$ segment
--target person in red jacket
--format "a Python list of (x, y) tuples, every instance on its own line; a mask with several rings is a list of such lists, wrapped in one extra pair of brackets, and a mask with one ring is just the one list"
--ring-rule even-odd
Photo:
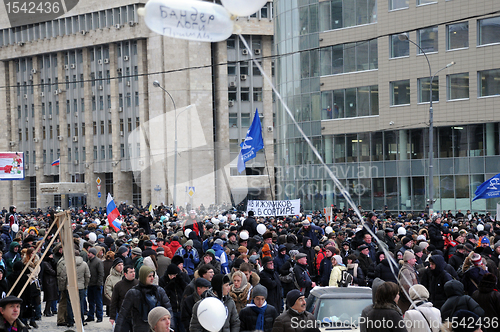
[(178, 248), (182, 247), (182, 246), (179, 242), (179, 238), (176, 236), (175, 235), (172, 239), (172, 240), (168, 246), (170, 248), (171, 252), (175, 254)]

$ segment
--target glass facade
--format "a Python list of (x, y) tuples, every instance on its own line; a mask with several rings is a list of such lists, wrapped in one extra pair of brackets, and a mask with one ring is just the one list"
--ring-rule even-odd
[[(469, 49), (469, 41), (483, 47), (500, 42), (499, 17), (471, 19), (456, 18), (451, 25), (431, 21), (406, 33), (408, 38), (416, 43), (427, 53), (438, 53), (438, 30), (444, 38), (447, 52), (428, 55), (434, 71), (455, 60), (459, 64), (443, 71), (430, 82), (425, 61), (417, 47), (410, 47), (410, 41), (399, 36), (406, 28), (404, 23), (394, 26), (401, 16), (430, 10), (437, 1), (411, 1), (405, 0), (371, 1), (275, 0), (276, 86), (289, 110), (324, 162), (346, 188), (355, 202), (365, 209), (380, 209), (386, 204), (391, 211), (423, 211), (426, 205), (429, 185), (429, 156), (428, 105), (418, 105), (435, 101), (434, 144), (434, 177), (431, 181), (435, 194), (434, 210), (496, 211), (496, 200), (472, 200), (477, 186), (497, 173), (500, 160), (500, 120), (486, 117), (484, 121), (455, 124), (456, 118), (470, 119), (464, 112), (474, 112), (500, 93), (500, 69), (491, 61), (483, 61), (480, 68), (469, 68), (466, 62), (476, 63), (476, 57), (463, 52), (476, 52), (476, 48)], [(301, 198), (304, 210), (319, 209), (335, 204), (342, 209), (347, 203), (336, 187), (321, 162), (294, 125), (283, 105), (277, 102), (275, 106), (277, 135), (276, 156), (276, 197), (280, 199)], [(373, 39), (374, 34), (368, 34), (366, 24), (377, 24), (379, 31), (392, 31), (396, 34)], [(388, 22), (380, 22), (377, 10), (389, 11)], [(477, 36), (469, 36), (470, 24), (477, 24)], [(449, 9), (458, 2), (448, 1)]]

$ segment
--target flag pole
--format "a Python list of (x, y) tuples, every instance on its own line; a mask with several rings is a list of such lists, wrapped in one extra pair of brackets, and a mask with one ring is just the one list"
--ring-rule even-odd
[[(269, 188), (271, 196), (272, 201), (276, 200), (275, 199), (274, 197), (272, 184), (270, 176), (269, 168), (267, 160), (266, 148), (266, 144), (265, 139), (263, 139), (264, 146), (263, 151), (264, 149), (264, 154), (266, 169), (268, 177), (269, 184)], [(263, 138), (264, 138), (264, 132), (263, 134), (262, 124), (261, 127), (261, 134)], [(276, 218), (276, 212), (275, 214), (275, 220)]]

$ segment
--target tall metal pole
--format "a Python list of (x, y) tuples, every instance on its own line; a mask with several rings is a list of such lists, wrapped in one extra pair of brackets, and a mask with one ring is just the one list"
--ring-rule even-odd
[(173, 205), (174, 211), (176, 208), (176, 181), (177, 175), (176, 177), (177, 165), (177, 111), (175, 102), (171, 94), (164, 88), (160, 85), (159, 81), (155, 80), (152, 85), (161, 89), (166, 93), (167, 93), (170, 98), (172, 102), (174, 107), (174, 111), (176, 116), (175, 121), (175, 144), (174, 175), (174, 186), (173, 201)]
[(429, 189), (428, 187), (429, 197), (428, 201), (429, 205), (429, 215), (433, 212), (434, 197), (433, 176), (434, 172), (433, 165), (434, 167), (433, 159), (434, 149), (433, 140), (434, 142), (433, 133), (433, 100), (432, 91), (433, 93), (432, 85), (434, 77), (441, 71), (450, 67), (456, 63), (453, 61), (433, 74), (432, 73), (430, 62), (427, 55), (423, 49), (416, 43), (412, 41), (409, 37), (407, 33), (403, 33), (399, 35), (399, 40), (406, 40), (416, 46), (425, 57), (428, 65), (429, 71), (430, 84), (429, 91), (429, 131)]

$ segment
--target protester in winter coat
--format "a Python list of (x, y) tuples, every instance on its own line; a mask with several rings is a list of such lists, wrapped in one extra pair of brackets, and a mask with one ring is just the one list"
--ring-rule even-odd
[[(22, 301), (23, 300), (20, 312), (20, 316), (24, 322), (28, 322), (29, 320), (29, 325), (35, 328), (39, 328), (35, 321), (35, 304), (32, 300), (32, 293), (34, 290), (32, 285), (28, 285), (21, 296)], [(12, 272), (7, 278), (10, 285), (13, 285), (20, 276), (22, 276), (17, 284), (12, 290), (11, 294), (19, 294), (21, 290), (25, 284), (29, 283), (29, 272), (27, 269), (22, 275), (22, 271), (24, 267), (23, 263), (20, 260), (14, 263)]]
[(147, 314), (155, 307), (162, 306), (171, 312), (172, 316), (172, 308), (168, 297), (166, 294), (164, 289), (153, 284), (154, 276), (154, 270), (147, 266), (142, 266), (139, 272), (139, 284), (128, 291), (122, 303), (116, 323), (115, 331), (122, 331), (122, 326), (126, 325), (126, 318), (131, 317), (134, 332), (149, 332), (149, 326), (147, 322)]
[(446, 282), (444, 287), (444, 291), (447, 298), (446, 302), (442, 305), (441, 310), (441, 316), (443, 321), (453, 316), (456, 311), (461, 310), (466, 310), (471, 311), (478, 315), (482, 317), (484, 315), (484, 311), (474, 299), (467, 295), (464, 295), (464, 287), (462, 283), (456, 280), (451, 280)]
[(306, 302), (304, 294), (297, 290), (292, 290), (287, 294), (286, 301), (286, 306), (287, 310), (277, 317), (273, 325), (272, 332), (303, 332), (303, 326), (307, 326), (307, 324), (314, 324), (314, 316), (310, 312), (306, 311)]
[[(483, 277), (481, 281), (478, 286), (478, 290), (473, 293), (472, 297), (479, 305), (485, 311), (484, 318), (489, 318), (489, 322), (500, 322), (500, 293), (495, 289), (497, 284), (497, 279), (494, 274), (490, 273), (486, 273)], [(492, 331), (497, 331), (497, 328), (493, 328), (492, 323), (489, 328), (483, 327), (483, 331), (487, 332)]]
[(179, 248), (176, 252), (175, 254), (184, 258), (184, 267), (185, 267), (187, 271), (189, 276), (192, 278), (194, 274), (195, 268), (199, 262), (200, 261), (198, 252), (193, 246), (193, 242), (192, 240), (188, 240), (184, 245), (184, 246)]
[(347, 265), (346, 265), (348, 273), (349, 273), (354, 276), (353, 277), (353, 285), (358, 286), (365, 286), (365, 278), (362, 270), (359, 266), (359, 262), (354, 254), (352, 254), (347, 257)]
[(400, 285), (402, 289), (399, 300), (398, 305), (404, 314), (410, 306), (410, 301), (408, 298), (409, 291), (411, 287), (418, 284), (418, 279), (417, 274), (415, 269), (416, 261), (416, 257), (414, 254), (407, 250), (403, 256), (404, 263), (399, 272), (398, 276), (398, 280)]
[(201, 295), (207, 290), (211, 287), (211, 282), (204, 278), (198, 278), (194, 280), (194, 285), (195, 289), (193, 293), (185, 298), (184, 299), (181, 304), (181, 319), (182, 325), (185, 330), (189, 332), (190, 324), (192, 316), (193, 310), (194, 305), (201, 299)]
[(343, 271), (347, 271), (347, 268), (342, 264), (342, 260), (341, 256), (337, 255), (331, 258), (333, 268), (330, 274), (329, 286), (336, 287), (340, 287), (339, 283), (342, 279), (342, 273)]
[[(42, 262), (41, 268), (43, 272), (41, 280), (42, 280), (42, 287), (44, 295), (43, 294), (43, 299), (46, 303), (44, 313), (45, 316), (49, 317), (53, 315), (51, 309), (53, 301), (57, 301), (59, 299), (57, 285), (57, 276), (56, 267), (53, 260), (53, 255), (52, 250), (48, 249), (47, 253)], [(2, 297), (0, 293), (1, 298)]]
[(182, 246), (179, 242), (179, 238), (176, 236), (175, 235), (172, 239), (172, 240), (167, 246), (170, 248), (171, 252), (175, 254), (180, 247), (182, 247)]
[(183, 331), (184, 327), (181, 321), (181, 304), (183, 299), (182, 295), (187, 284), (180, 274), (180, 270), (178, 266), (174, 264), (170, 264), (167, 269), (163, 277), (159, 279), (159, 284), (165, 291), (170, 301), (172, 307), (174, 324), (177, 328), (177, 331)]
[(278, 254), (274, 259), (274, 266), (276, 271), (280, 271), (281, 267), (290, 259), (290, 257), (287, 253), (286, 246), (284, 245), (280, 245), (278, 250)]
[(229, 294), (235, 303), (238, 314), (244, 308), (251, 302), (252, 296), (251, 292), (253, 287), (247, 280), (246, 276), (243, 272), (239, 271), (235, 271), (232, 276), (232, 281), (233, 283), (229, 292)]
[[(375, 269), (374, 276), (380, 278), (385, 281), (389, 281), (393, 282), (397, 284), (398, 282), (397, 278), (399, 271), (399, 267), (392, 257), (385, 257), (385, 253), (381, 253), (378, 258), (382, 258), (380, 262), (376, 265)], [(390, 268), (392, 264), (392, 269)]]
[(433, 222), (429, 224), (428, 230), (430, 242), (430, 244), (434, 245), (437, 250), (439, 250), (443, 251), (444, 247), (444, 242), (442, 229), (441, 222), (441, 218), (439, 217), (434, 217)]
[(13, 271), (13, 265), (17, 262), (21, 261), (22, 259), (20, 252), (20, 245), (18, 242), (14, 241), (12, 242), (11, 242), (9, 246), (9, 250), (3, 257), (4, 260), (6, 265), (6, 273), (8, 277)]
[[(132, 265), (128, 265), (123, 268), (124, 275), (123, 279), (116, 284), (113, 290), (110, 307), (110, 322), (113, 326), (119, 313), (120, 308), (122, 307), (122, 303), (127, 293), (132, 287), (136, 286), (139, 282), (135, 277), (135, 270)], [(122, 325), (122, 332), (127, 332), (132, 331), (131, 317), (126, 317), (124, 322)]]
[(430, 264), (429, 268), (425, 272), (421, 281), (421, 284), (427, 288), (430, 294), (430, 300), (436, 308), (440, 309), (443, 304), (445, 303), (446, 299), (445, 297), (444, 286), (447, 281), (452, 280), (451, 275), (444, 270), (445, 262), (443, 257), (439, 255), (434, 255), (429, 258)]
[(385, 283), (383, 280), (379, 278), (375, 278), (373, 281), (372, 286), (372, 304), (364, 308), (361, 313), (360, 327), (360, 332), (367, 332), (367, 320), (368, 314), (372, 312), (373, 311), (373, 307), (375, 303), (375, 296), (379, 286)]
[(466, 270), (462, 279), (461, 280), (464, 285), (464, 287), (466, 294), (471, 295), (478, 289), (479, 284), (484, 276), (487, 272), (487, 270), (483, 260), (482, 256), (476, 253), (472, 253), (472, 255), (468, 258), (472, 262), (472, 266), (467, 270)]
[(309, 296), (309, 291), (317, 285), (311, 280), (310, 274), (308, 270), (308, 266), (309, 262), (306, 254), (302, 253), (296, 254), (296, 263), (293, 269), (295, 275), (295, 279), (300, 292), (303, 292), (306, 297)]
[(215, 259), (215, 251), (212, 249), (208, 249), (205, 253), (201, 258), (199, 263), (196, 269), (198, 270), (202, 265), (209, 264), (213, 266), (215, 275), (216, 274), (220, 274), (221, 272), (221, 263)]
[(424, 286), (418, 284), (411, 287), (409, 291), (410, 298), (414, 302), (406, 312), (404, 316), (405, 328), (410, 332), (429, 332), (429, 328), (431, 332), (439, 332), (441, 325), (441, 313), (439, 309), (433, 307), (432, 303), (428, 302), (429, 293)]
[(367, 312), (367, 320), (372, 322), (379, 321), (392, 321), (391, 327), (387, 323), (386, 326), (374, 324), (366, 324), (366, 332), (406, 332), (403, 322), (402, 312), (396, 304), (399, 297), (399, 286), (392, 282), (385, 282), (378, 287), (375, 296), (375, 302), (372, 309)]
[(123, 262), (121, 258), (116, 258), (113, 260), (113, 264), (110, 273), (106, 279), (104, 287), (104, 297), (108, 299), (109, 303), (111, 300), (114, 286), (120, 281), (122, 280), (123, 276), (123, 266), (124, 268)]
[[(222, 301), (227, 310), (226, 311), (227, 315), (226, 320), (220, 332), (239, 332), (240, 328), (240, 322), (234, 302), (230, 296), (228, 296), (230, 287), (230, 280), (227, 275), (217, 274), (212, 280), (212, 292), (207, 291), (203, 293), (202, 298), (214, 295), (220, 300)], [(191, 332), (201, 332), (205, 331), (198, 319), (198, 308), (201, 300), (194, 305), (189, 330)]]
[(266, 302), (267, 296), (267, 292), (266, 288), (260, 285), (257, 285), (254, 290), (253, 294), (253, 298), (250, 304), (239, 313), (240, 325), (240, 331), (245, 332), (258, 331), (271, 332), (273, 327), (274, 322), (278, 316), (277, 310), (271, 305)]
[(310, 238), (304, 235), (302, 243), (304, 245), (299, 250), (299, 252), (305, 254), (307, 258), (307, 266), (310, 276), (316, 276), (315, 253), (314, 248), (313, 250), (312, 242)]
[(223, 245), (223, 240), (219, 239), (215, 240), (213, 245), (212, 248), (215, 252), (215, 257), (218, 262), (220, 262), (221, 266), (221, 272), (222, 274), (226, 274), (230, 273), (227, 254), (225, 252), (223, 248), (224, 244)]
[(271, 257), (264, 257), (262, 261), (263, 266), (263, 270), (259, 273), (260, 279), (260, 284), (267, 289), (267, 302), (275, 308), (276, 310), (281, 311), (282, 301), (282, 288), (278, 273), (276, 272), (274, 267), (274, 263)]
[(323, 286), (328, 286), (330, 279), (331, 272), (333, 267), (332, 262), (333, 253), (333, 249), (329, 247), (331, 249), (325, 251), (325, 256), (320, 263), (319, 271), (320, 285)]

